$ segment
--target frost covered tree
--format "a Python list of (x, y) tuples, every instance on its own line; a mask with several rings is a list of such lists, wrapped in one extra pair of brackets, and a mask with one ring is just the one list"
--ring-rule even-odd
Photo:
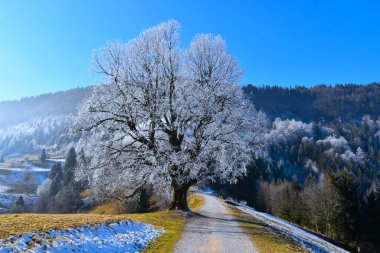
[(110, 44), (94, 54), (95, 69), (102, 77), (93, 92), (80, 108), (74, 125), (76, 130), (87, 131), (87, 137), (81, 144), (87, 158), (84, 166), (79, 166), (77, 173), (78, 178), (88, 181), (93, 193), (99, 198), (125, 198), (135, 195), (143, 185), (149, 183), (158, 188), (171, 189), (173, 194), (170, 209), (188, 210), (186, 195), (189, 187), (201, 181), (218, 179), (233, 183), (246, 173), (246, 167), (252, 156), (264, 154), (265, 146), (263, 135), (266, 131), (267, 121), (264, 113), (256, 111), (253, 105), (244, 97), (239, 83), (242, 73), (236, 60), (228, 53), (223, 37), (207, 34), (197, 35), (185, 52), (179, 48), (179, 24), (175, 21), (168, 21), (143, 32), (136, 38), (125, 44), (119, 42)]
[(77, 155), (74, 148), (70, 148), (67, 155), (63, 168), (60, 162), (54, 164), (50, 171), (47, 179), (38, 187), (37, 192), (38, 200), (37, 198), (36, 209), (39, 212), (66, 213), (70, 213), (78, 211), (83, 205), (81, 194), (83, 182), (79, 182), (75, 181), (74, 172), (77, 162)]

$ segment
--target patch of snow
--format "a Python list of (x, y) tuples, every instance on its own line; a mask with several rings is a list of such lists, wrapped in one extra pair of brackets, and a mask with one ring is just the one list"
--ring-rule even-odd
[(24, 194), (15, 194), (1, 193), (0, 191), (0, 213), (5, 213), (9, 212), (12, 208), (14, 204), (20, 196), (22, 196), (25, 202), (27, 207), (32, 208), (33, 208), (36, 203), (37, 199), (37, 196), (34, 194), (30, 195)]
[(289, 236), (309, 250), (316, 253), (348, 253), (348, 251), (338, 247), (327, 241), (294, 225), (288, 222), (266, 213), (259, 212), (249, 207), (240, 205), (236, 207), (242, 211), (253, 216), (257, 219), (263, 222), (269, 226)]
[(32, 170), (25, 170), (17, 168), (13, 169), (12, 168), (10, 169), (0, 169), (0, 184), (20, 184), (25, 183), (26, 178), (25, 178), (28, 173), (30, 173), (30, 181), (26, 182), (29, 184), (33, 183), (37, 184), (41, 184), (48, 176), (48, 174), (49, 170), (38, 169)]
[(27, 172), (46, 172), (50, 171), (50, 168), (44, 168), (32, 166), (30, 166), (28, 167), (9, 168), (0, 168), (0, 170), (9, 171)]
[(8, 160), (7, 159), (20, 157), (24, 155), (24, 153), (18, 152), (12, 152), (12, 153), (4, 157), (4, 159)]
[[(0, 191), (0, 205), (7, 207), (10, 207), (12, 203), (16, 200), (14, 195), (4, 194), (3, 195)], [(5, 207), (4, 209), (6, 209)]]
[[(117, 221), (101, 224), (97, 226), (84, 226), (76, 228), (72, 228), (67, 230), (52, 230), (46, 233), (38, 231), (23, 235), (13, 236), (0, 241), (0, 253), (11, 252), (20, 252), (24, 251), (33, 252), (92, 252), (138, 252), (144, 249), (150, 241), (154, 240), (164, 232), (162, 231), (157, 231), (153, 226), (129, 220), (124, 220), (119, 222)], [(34, 241), (34, 245), (31, 249), (28, 245)]]
[[(11, 189), (11, 187), (7, 185), (0, 185), (0, 193), (4, 193)], [(1, 202), (1, 196), (0, 198), (0, 204)]]
[(51, 158), (46, 160), (52, 162), (57, 162), (64, 163), (65, 161), (65, 159), (63, 158)]

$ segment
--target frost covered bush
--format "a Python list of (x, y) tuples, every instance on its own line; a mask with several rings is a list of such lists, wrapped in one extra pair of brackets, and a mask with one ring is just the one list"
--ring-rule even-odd
[(306, 136), (311, 136), (313, 128), (311, 123), (309, 124), (305, 123), (301, 121), (297, 121), (293, 119), (289, 120), (281, 120), (280, 118), (276, 118), (272, 125), (272, 129), (266, 136), (269, 142), (274, 143), (281, 143), (294, 141)]

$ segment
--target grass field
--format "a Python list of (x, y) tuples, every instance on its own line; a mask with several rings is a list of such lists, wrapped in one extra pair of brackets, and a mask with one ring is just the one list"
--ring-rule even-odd
[[(90, 224), (94, 225), (109, 221), (129, 219), (153, 225), (158, 229), (164, 229), (165, 233), (154, 241), (149, 244), (143, 252), (146, 253), (160, 252), (161, 253), (172, 252), (176, 243), (180, 239), (185, 223), (186, 213), (178, 211), (161, 211), (149, 213), (129, 214), (117, 214), (117, 209), (115, 205), (111, 204), (105, 204), (95, 209), (88, 214), (6, 214), (0, 215), (0, 238), (6, 238), (12, 235), (23, 234), (38, 230), (45, 232), (54, 229), (66, 229), (73, 227)], [(189, 204), (191, 208), (195, 210), (203, 205), (204, 199), (197, 195), (191, 194), (189, 197)]]
[[(136, 214), (126, 215), (131, 219), (154, 225), (157, 229), (163, 228), (165, 229), (165, 233), (155, 241), (151, 242), (143, 252), (144, 253), (149, 253), (158, 252), (167, 253), (172, 252), (177, 242), (181, 237), (184, 227), (185, 223), (185, 219), (187, 214), (182, 212), (176, 211), (162, 211), (160, 212), (149, 213), (143, 214)], [(115, 203), (108, 203), (110, 204), (101, 205), (89, 213), (94, 214), (99, 214), (110, 215), (117, 214), (119, 209)], [(205, 201), (203, 197), (195, 194), (191, 190), (188, 199), (189, 207), (194, 211), (195, 211), (202, 207)]]
[[(179, 211), (161, 211), (149, 213), (129, 214), (117, 214), (117, 206), (113, 204), (105, 204), (96, 208), (88, 214), (6, 214), (0, 215), (0, 238), (6, 238), (12, 235), (28, 233), (37, 230), (44, 232), (53, 229), (67, 229), (71, 227), (76, 227), (89, 224), (94, 225), (109, 221), (129, 219), (153, 225), (158, 229), (164, 229), (165, 233), (147, 246), (143, 253), (151, 253), (155, 252), (166, 253), (172, 252), (177, 242), (181, 237), (184, 227), (187, 214)], [(259, 252), (277, 253), (304, 252), (309, 252), (287, 237), (276, 232), (251, 216), (231, 207), (226, 205), (230, 212), (234, 215), (253, 243)], [(195, 194), (190, 194), (188, 200), (190, 208), (195, 211), (202, 207), (205, 201), (203, 197)]]
[(251, 239), (254, 246), (259, 252), (274, 253), (291, 253), (298, 252), (305, 253), (309, 251), (304, 248), (290, 238), (272, 229), (253, 217), (234, 208), (230, 206), (226, 205), (231, 213), (238, 221), (240, 225)]

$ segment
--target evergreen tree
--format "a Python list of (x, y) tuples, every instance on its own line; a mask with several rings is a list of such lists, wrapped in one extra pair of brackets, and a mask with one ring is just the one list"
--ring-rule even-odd
[(51, 181), (46, 181), (43, 185), (46, 189), (40, 189), (38, 205), (40, 206), (39, 211), (43, 211), (53, 213), (71, 213), (77, 211), (83, 204), (81, 193), (82, 188), (80, 183), (75, 181), (74, 176), (74, 171), (77, 164), (77, 156), (74, 148), (71, 148), (68, 152), (63, 169), (61, 163), (55, 163), (49, 173), (48, 178)]
[(55, 163), (51, 169), (48, 176), (49, 179), (54, 179), (56, 177), (60, 178), (61, 180), (63, 179), (62, 168), (61, 163), (57, 162), (59, 163)]
[(80, 192), (75, 188), (74, 184), (70, 184), (66, 186), (63, 186), (60, 190), (56, 195), (54, 199), (55, 203), (55, 210), (62, 213), (71, 213), (75, 212), (83, 206), (83, 202), (81, 198)]
[(51, 182), (50, 189), (50, 197), (54, 197), (61, 189), (63, 184), (62, 183), (62, 177), (59, 177), (59, 176), (57, 173), (53, 178)]
[(22, 196), (18, 196), (20, 197), (16, 200), (14, 208), (14, 212), (17, 213), (21, 213), (26, 211), (25, 204), (25, 202)]
[(373, 187), (367, 195), (363, 204), (364, 206), (364, 211), (362, 215), (361, 228), (362, 232), (364, 232), (364, 238), (369, 241), (374, 243), (374, 247), (380, 250), (380, 229), (379, 231), (380, 223), (380, 189), (374, 188)]
[(340, 212), (336, 220), (336, 224), (334, 224), (337, 228), (338, 233), (337, 234), (338, 240), (352, 247), (355, 245), (349, 245), (355, 241), (358, 230), (358, 214), (359, 206), (357, 198), (358, 190), (353, 174), (345, 170), (344, 170), (334, 175), (333, 179), (333, 183), (339, 195), (340, 205)]
[(74, 171), (77, 164), (77, 155), (75, 150), (72, 146), (69, 151), (66, 158), (64, 166), (64, 185), (68, 185), (70, 182), (74, 182)]
[(47, 157), (46, 152), (44, 147), (41, 152), (40, 159), (41, 164), (45, 164)]

